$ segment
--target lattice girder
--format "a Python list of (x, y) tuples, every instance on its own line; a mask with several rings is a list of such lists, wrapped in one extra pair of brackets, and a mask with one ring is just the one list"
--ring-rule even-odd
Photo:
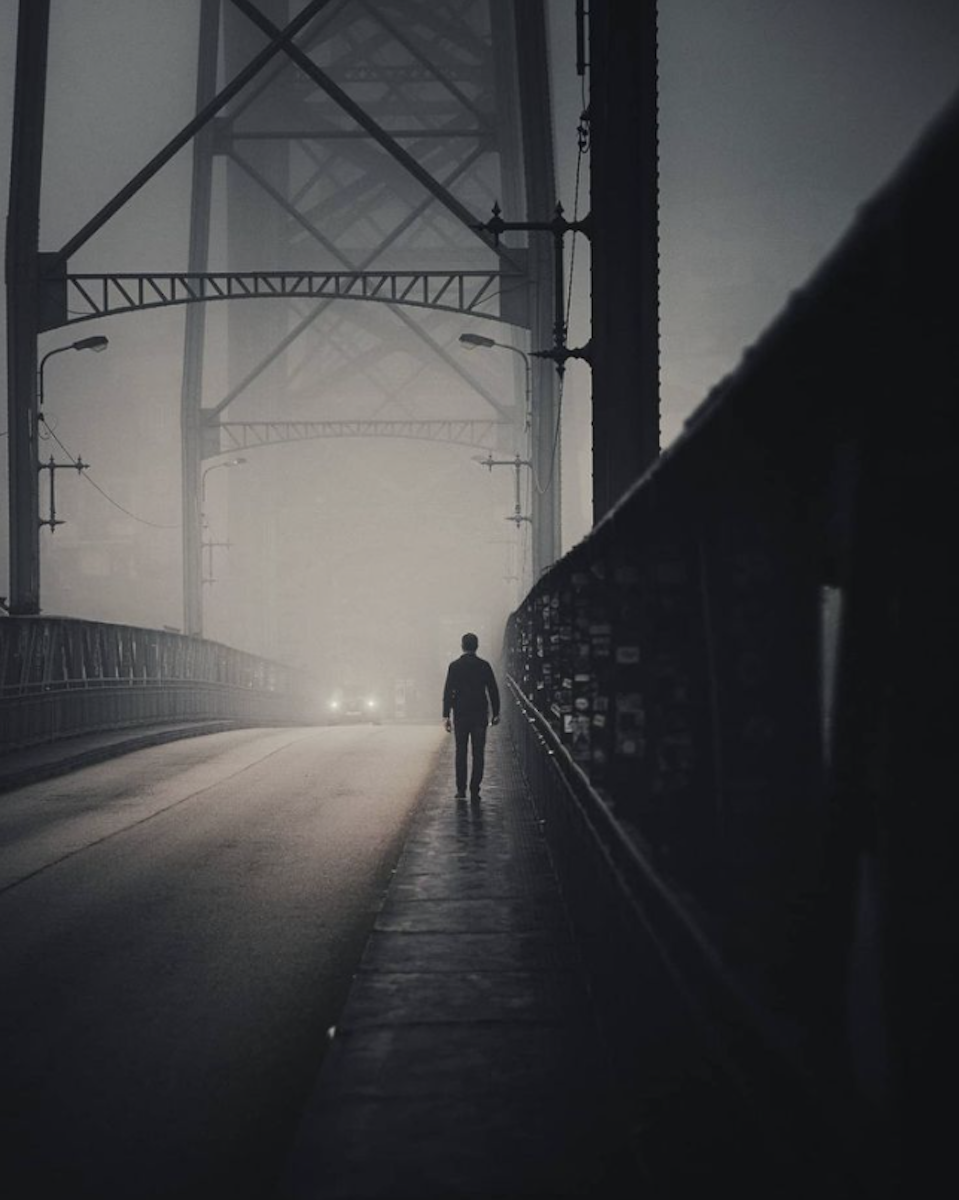
[[(69, 275), (49, 285), (54, 294), (44, 307), (43, 330), (127, 312), (210, 301), (303, 298), (307, 299), (365, 301), (435, 310), (520, 325), (524, 324), (522, 297), (526, 278), (497, 271), (285, 271), (277, 272), (217, 272), (127, 273)], [(497, 311), (488, 307), (496, 297), (501, 301)]]

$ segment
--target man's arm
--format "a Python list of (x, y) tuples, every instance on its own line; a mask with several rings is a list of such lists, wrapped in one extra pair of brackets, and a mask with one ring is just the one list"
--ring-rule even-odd
[(450, 716), (454, 695), (453, 674), (453, 664), (449, 665), (443, 695), (443, 718), (447, 731), (451, 729)]
[(488, 670), (487, 689), (490, 701), (492, 716), (491, 718), (492, 724), (497, 724), (499, 720), (500, 708), (500, 696), (496, 680), (491, 666), (487, 664)]

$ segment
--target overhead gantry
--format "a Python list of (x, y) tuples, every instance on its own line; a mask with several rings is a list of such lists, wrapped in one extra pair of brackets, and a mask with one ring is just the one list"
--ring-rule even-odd
[[(409, 271), (245, 272), (72, 274), (42, 280), (48, 308), (56, 311), (46, 329), (133, 311), (221, 300), (297, 298), (307, 299), (368, 301), (429, 309), (498, 321), (506, 317), (485, 307), (493, 298), (518, 292), (520, 306), (527, 284), (526, 276), (495, 271)], [(63, 300), (52, 300), (61, 291)]]

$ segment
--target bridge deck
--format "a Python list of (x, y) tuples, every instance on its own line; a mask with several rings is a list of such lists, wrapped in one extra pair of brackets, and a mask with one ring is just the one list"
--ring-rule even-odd
[[(615, 1180), (638, 1175), (626, 1152), (606, 1051), (591, 1011), (587, 983), (539, 825), (504, 726), (490, 733), (482, 801), (477, 805), (453, 799), (452, 737), (431, 775), (309, 1102), (304, 1108), (280, 1197), (339, 1197), (570, 1196), (614, 1194)], [(71, 738), (0, 757), (0, 791), (80, 767), (143, 745), (185, 735), (182, 724)], [(224, 723), (212, 723), (189, 732), (213, 731)]]
[(201, 736), (236, 727), (237, 722), (225, 719), (210, 719), (199, 721), (182, 721), (131, 727), (87, 733), (21, 748), (0, 752), (0, 793), (73, 771), (137, 749), (187, 737)]

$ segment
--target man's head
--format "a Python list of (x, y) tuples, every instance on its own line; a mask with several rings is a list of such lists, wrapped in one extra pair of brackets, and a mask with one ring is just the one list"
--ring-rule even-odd
[(478, 647), (478, 637), (473, 633), (468, 632), (463, 635), (461, 641), (461, 646), (464, 652), (471, 653), (475, 653)]

